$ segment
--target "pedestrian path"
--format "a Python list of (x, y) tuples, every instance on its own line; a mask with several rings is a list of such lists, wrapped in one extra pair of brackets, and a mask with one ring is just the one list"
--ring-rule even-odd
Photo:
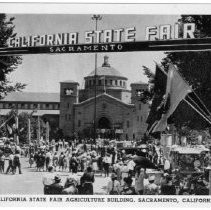
[[(42, 195), (43, 193), (43, 188), (42, 179), (43, 175), (47, 172), (38, 172), (37, 173), (36, 168), (29, 168), (29, 166), (28, 159), (24, 158), (21, 158), (22, 170), (23, 174), (20, 174), (16, 173), (15, 175), (9, 174), (0, 174), (0, 194), (26, 194), (24, 195), (31, 194)], [(98, 172), (95, 176), (95, 182), (93, 186), (94, 188), (94, 194), (106, 194), (106, 187), (109, 180), (109, 178), (102, 176)], [(61, 175), (60, 176), (61, 178), (63, 183), (64, 183), (67, 177), (70, 176), (74, 177), (79, 180), (83, 173), (78, 171), (77, 176), (67, 172), (58, 172), (60, 171), (54, 173)], [(7, 164), (7, 163), (6, 163), (5, 168), (6, 170)]]

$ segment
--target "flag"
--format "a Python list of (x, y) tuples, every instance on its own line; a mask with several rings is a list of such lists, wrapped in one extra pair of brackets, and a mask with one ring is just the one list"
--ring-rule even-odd
[[(147, 118), (146, 123), (148, 124), (147, 133), (151, 133), (154, 127), (161, 118), (161, 117), (163, 113), (164, 109), (160, 108), (163, 106), (160, 106), (163, 101), (164, 96), (166, 91), (167, 78), (165, 72), (162, 71), (158, 64), (156, 64), (156, 67), (154, 81), (154, 94), (149, 114)], [(154, 133), (153, 136), (155, 136), (156, 137)]]
[(167, 105), (169, 101), (169, 107), (166, 113), (162, 114), (162, 116), (158, 123), (155, 126), (152, 131), (152, 132), (156, 132), (163, 131), (166, 129), (167, 125), (167, 120), (173, 113), (176, 109), (179, 104), (187, 95), (189, 93), (193, 90), (191, 88), (187, 83), (184, 79), (183, 79), (179, 73), (172, 64), (170, 64), (167, 78), (166, 94), (165, 95), (164, 105)]
[(11, 127), (7, 124), (6, 123), (7, 130), (10, 135), (12, 135), (13, 132)]
[(6, 119), (6, 123), (5, 123), (9, 138), (10, 137), (12, 137), (13, 136), (16, 129), (16, 124), (15, 115), (12, 115), (7, 121)]

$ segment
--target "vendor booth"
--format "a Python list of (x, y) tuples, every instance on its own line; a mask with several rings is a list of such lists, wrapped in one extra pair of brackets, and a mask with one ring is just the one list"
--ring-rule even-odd
[(171, 148), (170, 155), (171, 160), (172, 168), (176, 168), (180, 170), (181, 173), (203, 173), (204, 171), (204, 158), (207, 152), (208, 154), (209, 150), (202, 145), (188, 146), (183, 147), (177, 145), (173, 145)]

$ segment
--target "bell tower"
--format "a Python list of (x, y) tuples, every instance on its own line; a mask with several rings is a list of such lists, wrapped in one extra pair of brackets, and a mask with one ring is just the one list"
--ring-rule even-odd
[[(144, 134), (144, 130), (145, 132), (147, 128), (146, 120), (148, 115), (149, 108), (149, 104), (147, 103), (143, 103), (141, 99), (142, 99), (143, 95), (142, 95), (144, 91), (148, 90), (148, 84), (142, 82), (138, 82), (136, 83), (132, 83), (131, 86), (131, 101), (135, 106), (135, 110), (133, 120), (134, 125), (133, 130), (133, 134), (136, 139), (140, 139)], [(141, 130), (142, 132), (142, 133), (140, 132)]]
[(65, 136), (69, 136), (73, 135), (74, 123), (74, 119), (73, 104), (78, 103), (79, 91), (78, 89), (79, 83), (76, 82), (71, 80), (66, 81), (60, 82), (60, 125), (60, 129), (62, 129)]

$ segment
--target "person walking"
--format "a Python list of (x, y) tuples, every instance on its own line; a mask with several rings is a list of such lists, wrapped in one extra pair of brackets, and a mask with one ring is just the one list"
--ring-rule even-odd
[(45, 160), (46, 170), (47, 171), (50, 163), (52, 159), (52, 156), (50, 151), (48, 150), (45, 156)]
[(105, 154), (107, 155), (103, 158), (104, 167), (105, 177), (109, 177), (109, 172), (110, 162), (110, 158), (109, 154)]
[(72, 170), (72, 173), (77, 173), (78, 171), (78, 163), (75, 153), (73, 153), (71, 158), (70, 159), (69, 165), (70, 173)]
[(144, 180), (147, 176), (147, 174), (146, 174), (144, 169), (142, 168), (138, 168), (135, 175), (135, 189), (137, 194), (142, 195), (143, 195), (144, 191)]
[(20, 153), (19, 150), (16, 150), (13, 160), (13, 172), (15, 175), (17, 167), (19, 171), (19, 174), (22, 174), (21, 167), (20, 157)]
[(124, 178), (127, 178), (128, 176), (129, 170), (127, 165), (127, 161), (125, 160), (122, 167), (121, 168), (121, 179), (122, 177), (121, 183), (123, 186), (124, 182)]
[(13, 162), (14, 155), (12, 154), (10, 154), (9, 157), (9, 163), (7, 168), (6, 173), (7, 174), (10, 172), (14, 173), (14, 169)]
[(82, 188), (82, 194), (85, 195), (93, 195), (94, 193), (93, 186), (94, 180), (95, 182), (94, 173), (92, 172), (92, 168), (90, 167), (88, 167), (86, 172), (83, 175), (80, 180), (80, 181)]
[(55, 154), (53, 156), (53, 166), (55, 170), (56, 172), (57, 170), (59, 159), (59, 157), (57, 152), (55, 152)]
[(62, 151), (59, 157), (59, 172), (61, 168), (63, 172), (64, 168), (64, 162), (65, 156), (63, 152)]

